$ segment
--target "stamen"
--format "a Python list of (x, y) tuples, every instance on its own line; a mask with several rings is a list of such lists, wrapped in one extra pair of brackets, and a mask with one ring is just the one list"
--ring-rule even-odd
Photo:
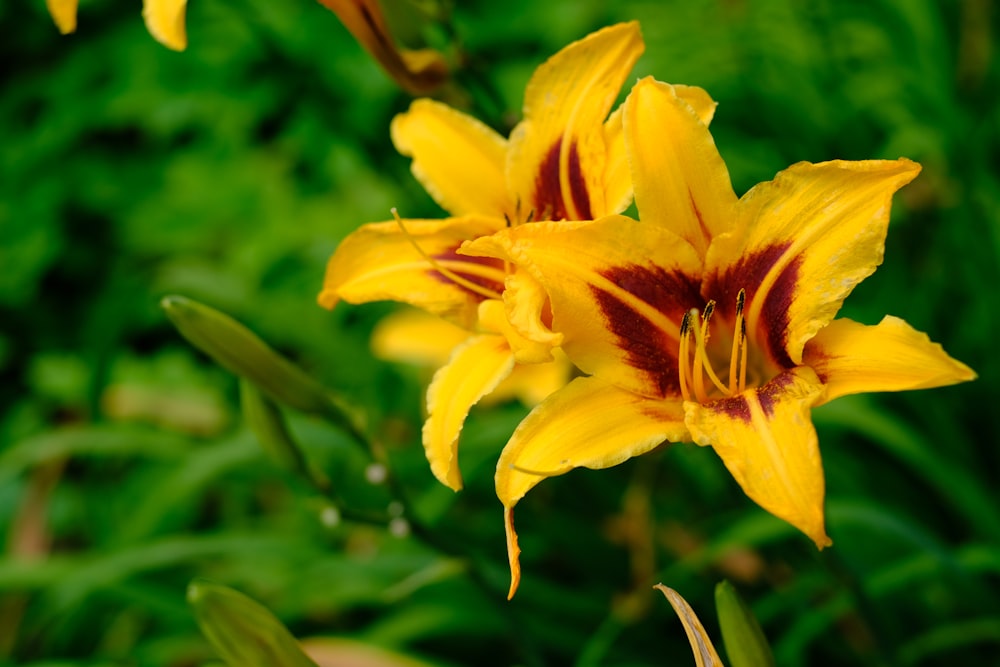
[(730, 390), (720, 380), (711, 365), (707, 350), (707, 345), (710, 335), (710, 320), (714, 312), (716, 304), (714, 300), (710, 300), (705, 308), (701, 326), (695, 329), (697, 345), (694, 369), (694, 381), (695, 393), (702, 402), (708, 398), (704, 390), (703, 373), (707, 375), (712, 384), (723, 394), (727, 396), (731, 395)]
[[(729, 390), (730, 394), (743, 391), (744, 382), (738, 380), (738, 370), (745, 379), (746, 350), (744, 345), (745, 339), (745, 323), (743, 313), (745, 302), (745, 290), (741, 288), (738, 293), (735, 317), (735, 328), (731, 353), (729, 376)], [(743, 361), (740, 363), (741, 357)]]
[(444, 267), (420, 247), (416, 240), (407, 230), (396, 208), (392, 207), (391, 211), (396, 222), (405, 236), (420, 256), (426, 260), (431, 266), (435, 270), (453, 282), (470, 291), (488, 299), (500, 299), (503, 295), (477, 284)]
[(684, 401), (691, 401), (691, 396), (688, 386), (686, 369), (689, 363), (689, 348), (691, 311), (686, 311), (681, 321), (679, 336), (678, 369), (680, 390)]
[(741, 322), (740, 335), (741, 344), (742, 352), (741, 350), (740, 374), (738, 390), (741, 394), (745, 389), (746, 383), (748, 346), (746, 343), (746, 323), (745, 319)]

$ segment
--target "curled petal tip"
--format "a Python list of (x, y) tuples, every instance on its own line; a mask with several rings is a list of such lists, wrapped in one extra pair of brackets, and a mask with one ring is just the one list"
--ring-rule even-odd
[(513, 523), (513, 507), (505, 507), (504, 516), (506, 537), (508, 556), (511, 573), (511, 581), (507, 599), (511, 600), (515, 594), (518, 588), (520, 580), (520, 571), (519, 558), (520, 550), (516, 534)]

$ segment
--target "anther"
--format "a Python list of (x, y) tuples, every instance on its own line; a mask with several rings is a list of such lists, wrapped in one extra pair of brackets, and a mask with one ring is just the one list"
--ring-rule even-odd
[(745, 291), (742, 287), (738, 292), (737, 299), (735, 328), (731, 353), (729, 375), (729, 390), (730, 394), (742, 392), (745, 387), (747, 347), (745, 343), (746, 337), (746, 325), (743, 313), (745, 304)]
[(678, 368), (679, 380), (679, 385), (682, 396), (685, 401), (691, 400), (691, 396), (687, 379), (687, 370), (689, 362), (689, 347), (691, 311), (686, 311), (683, 316), (680, 327), (679, 336)]

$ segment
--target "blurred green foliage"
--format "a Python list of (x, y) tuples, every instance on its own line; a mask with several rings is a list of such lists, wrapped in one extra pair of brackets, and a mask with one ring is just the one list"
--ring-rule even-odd
[[(705, 87), (720, 104), (712, 129), (739, 193), (795, 161), (909, 157), (925, 165), (920, 178), (897, 196), (884, 265), (847, 300), (845, 315), (873, 324), (889, 311), (925, 331), (981, 374), (976, 383), (927, 392), (843, 399), (815, 412), (827, 476), (830, 549), (818, 554), (807, 539), (747, 501), (710, 451), (679, 444), (603, 472), (580, 471), (545, 482), (518, 506), (525, 581), (510, 604), (500, 507), (491, 488), (496, 454), (526, 410), (516, 404), (474, 411), (461, 443), (466, 490), (456, 495), (432, 480), (419, 443), (424, 370), (389, 366), (370, 357), (366, 335), (389, 306), (339, 307), (331, 313), (314, 305), (326, 260), (345, 233), (398, 207), (408, 217), (440, 215), (389, 141), (388, 121), (410, 103), (328, 12), (312, 1), (193, 1), (188, 12), (189, 50), (178, 55), (157, 45), (143, 30), (138, 0), (85, 0), (77, 34), (60, 38), (39, 1), (0, 3), (0, 376), (0, 665), (196, 665), (215, 659), (184, 599), (189, 580), (201, 576), (243, 591), (270, 608), (298, 636), (344, 636), (444, 665), (688, 665), (690, 652), (679, 623), (651, 585), (662, 579), (709, 619), (714, 582), (727, 576), (750, 602), (781, 666), (990, 664), (1000, 647), (999, 358), (988, 355), (1000, 323), (1000, 118), (997, 8), (988, 0), (552, 1), (389, 3), (402, 41), (439, 47), (460, 65), (449, 98), (505, 133), (516, 120), (524, 84), (536, 65), (570, 41), (615, 20), (640, 19), (648, 48), (634, 74)], [(393, 516), (392, 493), (405, 491), (428, 533), (336, 519), (311, 485), (269, 460), (240, 418), (237, 380), (182, 341), (157, 305), (166, 294), (184, 294), (231, 314), (364, 414), (385, 450), (396, 488), (378, 482), (380, 472), (336, 426), (287, 410), (290, 433), (350, 508)]]

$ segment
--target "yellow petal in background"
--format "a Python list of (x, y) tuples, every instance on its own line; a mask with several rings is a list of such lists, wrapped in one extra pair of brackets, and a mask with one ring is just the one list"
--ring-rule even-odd
[(677, 614), (682, 623), (693, 651), (697, 667), (723, 667), (723, 664), (703, 626), (692, 608), (676, 591), (660, 583), (654, 586), (664, 594)]
[(428, 418), (423, 426), (423, 443), (432, 472), (442, 483), (456, 491), (462, 489), (462, 481), (457, 459), (458, 439), (469, 410), (485, 395), (491, 392), (513, 370), (514, 358), (505, 338), (499, 335), (474, 336), (455, 350), (449, 362), (436, 373), (427, 393)]
[(834, 320), (806, 344), (803, 361), (814, 370), (826, 387), (825, 402), (844, 395), (866, 392), (899, 391), (939, 387), (975, 379), (977, 375), (968, 366), (950, 357), (939, 344), (932, 342), (927, 335), (914, 329), (903, 320), (887, 315), (878, 325), (868, 326), (846, 319)]
[(637, 22), (629, 22), (605, 28), (565, 47), (538, 68), (526, 88), (523, 120), (511, 134), (507, 176), (510, 187), (526, 208), (535, 210), (535, 219), (592, 219), (609, 213), (604, 184), (607, 161), (607, 150), (604, 144), (604, 124), (625, 80), (644, 48)]
[[(646, 77), (636, 84), (625, 103), (624, 122), (626, 147), (630, 157), (636, 204), (643, 223), (665, 226), (692, 244), (703, 257), (712, 239), (731, 228), (737, 199), (731, 185), (728, 172), (705, 122), (714, 111), (714, 104), (704, 91), (689, 87), (677, 88)], [(698, 106), (692, 108), (688, 100)]]
[(391, 137), (400, 154), (414, 158), (411, 168), (414, 175), (440, 206), (453, 215), (480, 214), (498, 217), (515, 214), (504, 174), (507, 144), (504, 138), (476, 119), (441, 103), (426, 99), (414, 101), (408, 111), (395, 116), (391, 125)]
[(160, 43), (175, 51), (183, 51), (187, 45), (185, 18), (186, 0), (143, 0), (143, 16), (148, 32)]
[(810, 418), (810, 408), (818, 401), (823, 389), (817, 377), (808, 368), (800, 367), (779, 376), (763, 387), (703, 405), (692, 402), (685, 402), (685, 421), (696, 443), (713, 447), (744, 492), (761, 507), (798, 528), (813, 540), (820, 549), (831, 544), (824, 527), (824, 478), (816, 433)]
[[(496, 480), (497, 495), (508, 511), (532, 488), (547, 477), (560, 475), (578, 467), (598, 469), (614, 466), (632, 457), (648, 452), (666, 440), (677, 441), (688, 439), (680, 403), (650, 400), (591, 377), (575, 379), (541, 403), (522, 421), (505, 447), (497, 463)], [(515, 557), (511, 557), (512, 595), (517, 586), (516, 575), (520, 570)], [(508, 516), (508, 544), (516, 545), (516, 535), (512, 533), (512, 519)]]
[(438, 368), (446, 364), (454, 349), (470, 337), (468, 331), (446, 320), (417, 309), (406, 308), (387, 315), (376, 326), (372, 333), (370, 345), (374, 355), (382, 360), (409, 363)]
[(75, 31), (77, 22), (77, 14), (78, 0), (46, 0), (47, 8), (61, 34), (67, 34)]

